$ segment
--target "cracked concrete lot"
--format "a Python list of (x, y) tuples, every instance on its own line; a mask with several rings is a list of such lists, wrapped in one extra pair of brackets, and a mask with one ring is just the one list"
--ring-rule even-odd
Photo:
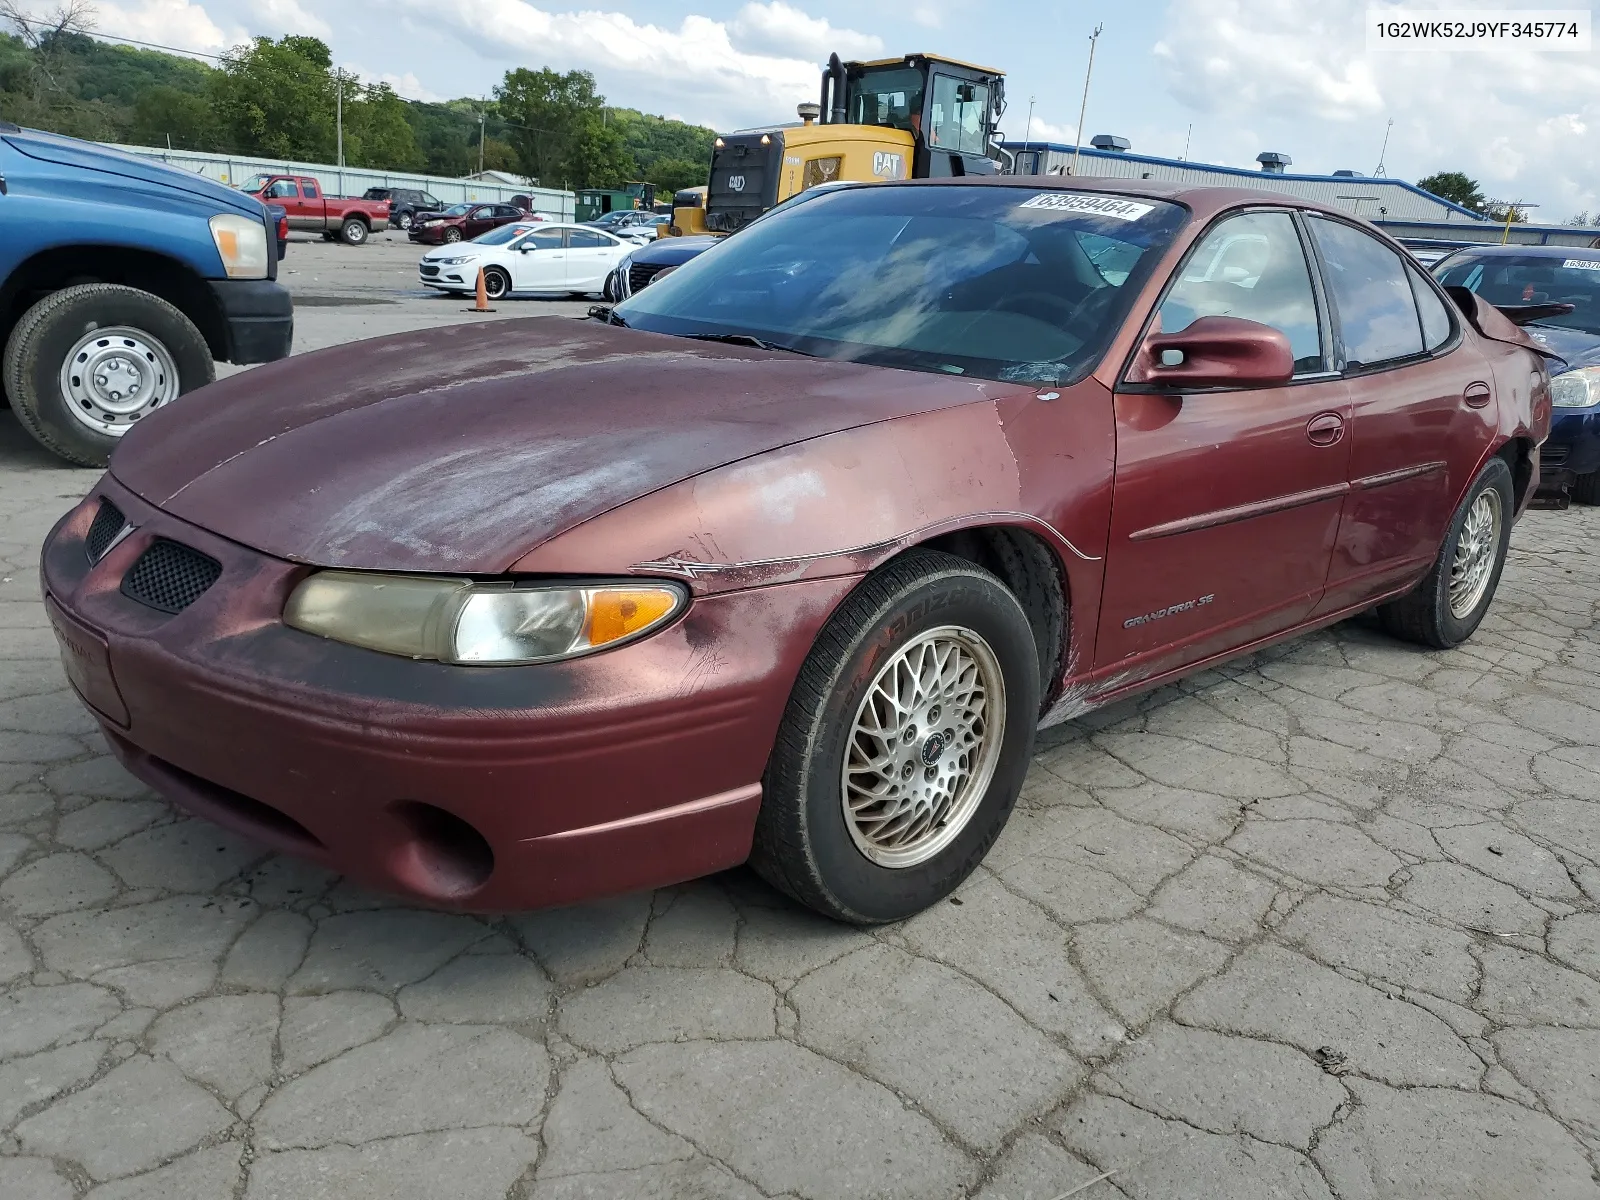
[(954, 899), (902, 925), (866, 932), (836, 926), (790, 905), (745, 872), (574, 909), (487, 919), (416, 910), (178, 814), (119, 769), (67, 687), (37, 593), (36, 555), (45, 530), (96, 478), (53, 465), (0, 417), (0, 1196), (7, 1200), (317, 1200), (840, 1197), (1440, 1200), (1600, 1197), (1600, 554), (1600, 510), (1532, 514), (1515, 530), (1511, 560), (1489, 619), (1464, 649), (1426, 654), (1353, 621), (1045, 733), (1017, 812), (991, 856)]

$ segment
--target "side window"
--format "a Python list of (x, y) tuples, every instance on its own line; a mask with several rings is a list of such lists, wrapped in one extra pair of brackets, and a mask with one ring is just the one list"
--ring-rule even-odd
[(289, 180), (279, 180), (271, 184), (266, 194), (269, 199), (286, 199), (298, 197), (298, 190), (295, 183)]
[(469, 219), (482, 220), (492, 219), (494, 215), (494, 209), (491, 207), (484, 207), (473, 210), (470, 214)]
[(614, 240), (596, 232), (581, 230), (570, 230), (569, 245), (574, 248), (597, 248), (613, 246), (617, 244)]
[(316, 183), (308, 180), (303, 184), (304, 197), (311, 199), (315, 199), (320, 197), (319, 189)]
[(1343, 223), (1313, 216), (1309, 219), (1326, 271), (1326, 283), (1336, 309), (1348, 367), (1369, 367), (1423, 353), (1421, 324), (1416, 303), (1400, 255), (1367, 234)]
[(527, 235), (519, 245), (519, 248), (526, 247), (536, 251), (558, 250), (563, 248), (563, 231), (558, 230), (540, 230)]
[(1438, 349), (1450, 339), (1453, 331), (1453, 323), (1448, 309), (1420, 271), (1408, 262), (1406, 268), (1412, 287), (1420, 318), (1425, 349), (1430, 353)]
[(443, 207), (439, 201), (430, 194), (423, 193), (421, 197), (421, 202), (423, 206), (432, 209), (438, 209)]
[(1202, 316), (1228, 316), (1251, 320), (1279, 330), (1288, 338), (1297, 375), (1325, 370), (1320, 327), (1308, 265), (1293, 220), (1286, 212), (1253, 212), (1226, 219), (1205, 235), (1160, 308), (1161, 332), (1178, 333)]

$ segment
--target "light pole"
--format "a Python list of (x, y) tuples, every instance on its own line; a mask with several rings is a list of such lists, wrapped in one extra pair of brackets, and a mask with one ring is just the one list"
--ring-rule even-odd
[(1180, 161), (1186, 161), (1189, 151), (1193, 125), (1192, 122), (1187, 126), (1185, 144), (1183, 154)]
[(1071, 174), (1076, 174), (1081, 148), (1083, 123), (1084, 123), (1095, 49), (1099, 37), (1103, 28), (1103, 24), (1097, 24), (1091, 35), (1091, 42), (1085, 79), (1085, 83), (1078, 124), (1075, 133), (1075, 143)]
[(337, 68), (336, 73), (336, 113), (337, 165), (342, 169), (344, 165), (344, 158), (342, 128), (342, 68)]
[(484, 155), (486, 111), (480, 107), (480, 135), (479, 158), (478, 172), (481, 177), (484, 170)]

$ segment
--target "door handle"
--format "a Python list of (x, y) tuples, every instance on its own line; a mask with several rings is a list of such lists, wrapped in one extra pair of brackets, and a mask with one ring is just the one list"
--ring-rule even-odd
[(1337, 414), (1329, 412), (1320, 414), (1312, 418), (1306, 425), (1306, 437), (1312, 444), (1320, 446), (1332, 446), (1341, 440), (1345, 425), (1343, 418)]
[(1489, 385), (1480, 381), (1476, 381), (1467, 385), (1463, 394), (1464, 401), (1469, 407), (1482, 408), (1488, 404), (1492, 394)]

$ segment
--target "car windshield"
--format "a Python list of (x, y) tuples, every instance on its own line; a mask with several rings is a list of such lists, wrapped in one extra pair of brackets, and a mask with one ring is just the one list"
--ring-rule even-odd
[(445, 209), (440, 215), (446, 217), (456, 217), (465, 216), (474, 206), (470, 204), (458, 204)]
[(616, 313), (636, 328), (688, 337), (742, 336), (816, 356), (951, 374), (1030, 382), (1069, 382), (1093, 368), (1153, 263), (1187, 218), (1180, 206), (1148, 198), (987, 186), (874, 186), (840, 190), (762, 218), (617, 306)]
[(261, 173), (252, 176), (239, 185), (240, 190), (250, 194), (261, 191), (273, 176), (269, 174)]
[(530, 226), (521, 224), (508, 224), (493, 229), (470, 240), (472, 244), (494, 246), (508, 243), (517, 237), (529, 231)]
[(1564, 256), (1462, 254), (1453, 256), (1436, 266), (1434, 274), (1445, 285), (1463, 286), (1495, 305), (1515, 305), (1551, 302), (1575, 304), (1573, 313), (1542, 318), (1536, 323), (1600, 335), (1600, 251), (1575, 250)]

